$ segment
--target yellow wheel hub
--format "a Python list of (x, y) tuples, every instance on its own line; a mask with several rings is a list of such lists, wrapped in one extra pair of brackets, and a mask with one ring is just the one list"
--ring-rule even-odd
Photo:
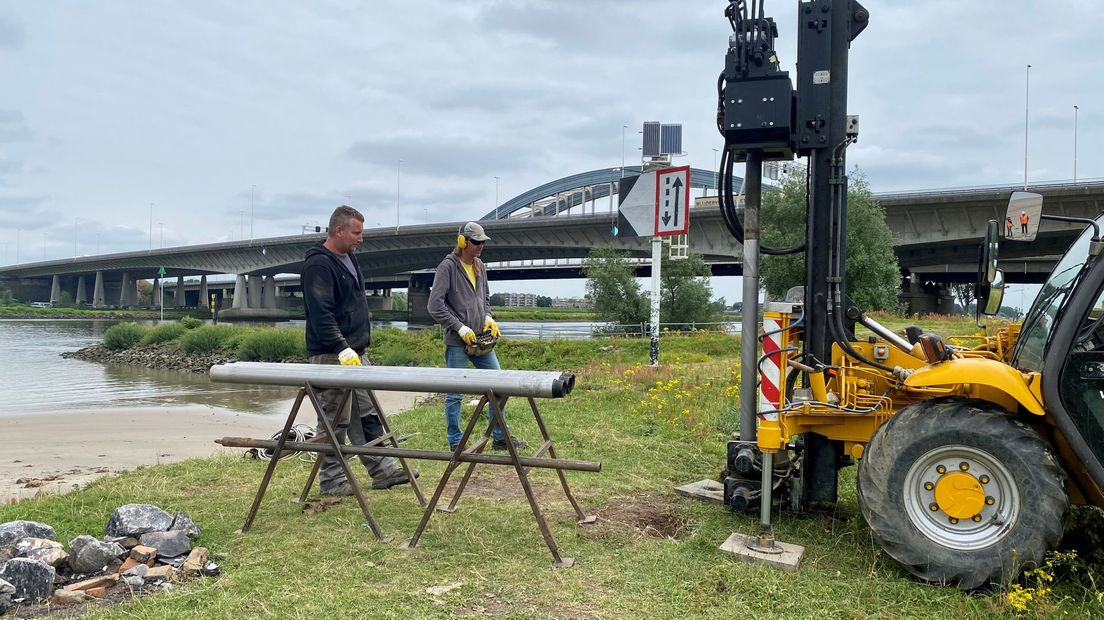
[(973, 476), (968, 473), (958, 471), (945, 474), (937, 481), (934, 492), (936, 502), (941, 510), (949, 516), (958, 519), (968, 519), (980, 513), (985, 504), (985, 492), (980, 482)]

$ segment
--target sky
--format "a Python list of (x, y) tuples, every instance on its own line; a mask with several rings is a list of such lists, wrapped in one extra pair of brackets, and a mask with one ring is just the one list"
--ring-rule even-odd
[[(366, 215), (366, 227), (477, 219), (499, 203), (540, 184), (574, 173), (638, 161), (642, 122), (682, 123), (686, 154), (675, 163), (710, 169), (722, 140), (715, 130), (715, 81), (723, 66), (729, 31), (722, 1), (589, 0), (251, 1), (100, 0), (96, 2), (0, 0), (0, 70), (5, 87), (0, 102), (0, 265), (35, 260), (289, 234), (323, 222), (338, 203), (352, 204)], [(1092, 146), (1104, 142), (1103, 13), (1097, 0), (865, 1), (871, 24), (851, 45), (849, 113), (860, 115), (860, 138), (847, 155), (876, 192), (1023, 182), (1026, 115), (1029, 180), (1072, 179), (1077, 105), (1077, 178), (1104, 178), (1104, 155)], [(779, 26), (778, 50), (783, 66), (794, 75), (797, 0), (771, 1), (765, 8)], [(584, 281), (495, 283), (498, 290), (582, 295)], [(714, 278), (715, 294), (739, 300), (740, 278)]]

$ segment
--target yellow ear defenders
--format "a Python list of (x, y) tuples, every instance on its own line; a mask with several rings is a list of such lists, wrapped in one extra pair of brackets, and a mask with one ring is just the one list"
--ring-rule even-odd
[[(462, 233), (457, 236), (457, 247), (462, 250), (466, 248), (468, 242), (465, 236)], [(461, 232), (463, 229), (461, 227)]]

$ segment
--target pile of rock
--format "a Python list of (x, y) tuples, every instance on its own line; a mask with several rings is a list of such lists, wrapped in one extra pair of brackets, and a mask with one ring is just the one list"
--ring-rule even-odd
[(0, 524), (0, 615), (16, 604), (30, 604), (47, 601), (52, 605), (72, 605), (106, 597), (112, 592), (123, 594), (173, 587), (173, 582), (187, 577), (218, 575), (218, 566), (208, 560), (206, 547), (192, 547), (192, 540), (200, 536), (200, 529), (185, 512), (171, 514), (155, 506), (147, 504), (127, 504), (116, 509), (108, 522), (102, 540), (86, 534), (70, 540), (67, 552), (50, 525), (22, 520)]

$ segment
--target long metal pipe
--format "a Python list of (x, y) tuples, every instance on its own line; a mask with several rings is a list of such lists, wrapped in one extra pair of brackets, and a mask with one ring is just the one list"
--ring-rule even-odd
[(347, 388), (426, 392), (450, 392), (481, 395), (489, 390), (500, 396), (544, 398), (561, 398), (570, 393), (574, 386), (574, 374), (563, 372), (372, 366), (355, 366), (246, 362), (211, 366), (209, 376), (214, 382), (298, 386), (308, 383), (316, 387), (329, 388)]
[(756, 425), (759, 405), (757, 360), (759, 353), (758, 344), (759, 322), (759, 246), (760, 234), (759, 213), (761, 198), (762, 153), (756, 150), (748, 151), (745, 169), (744, 232), (742, 272), (742, 283), (741, 365), (739, 435), (741, 441), (755, 441), (757, 436)]
[(913, 345), (907, 340), (899, 336), (891, 330), (885, 327), (863, 314), (860, 318), (859, 322), (880, 337), (889, 342), (906, 353), (913, 354)]
[[(454, 453), (381, 446), (362, 446), (348, 445), (342, 447), (342, 454), (349, 455), (389, 456), (393, 457), (427, 460), (451, 461)], [(591, 472), (601, 472), (601, 462), (522, 457), (518, 460), (522, 466), (532, 468), (542, 468)], [(279, 440), (267, 440), (239, 437), (224, 437), (214, 442), (226, 447), (258, 448), (276, 450)], [(511, 457), (463, 452), (456, 459), (461, 462), (503, 465), (515, 465)], [(327, 443), (301, 442), (288, 441), (284, 443), (284, 450), (307, 452), (334, 453), (334, 447)]]

